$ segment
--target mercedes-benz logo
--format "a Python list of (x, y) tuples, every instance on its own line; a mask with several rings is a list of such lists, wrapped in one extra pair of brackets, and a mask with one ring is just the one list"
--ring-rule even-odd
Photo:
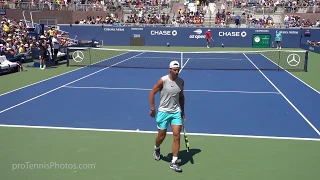
[(72, 57), (75, 62), (82, 62), (84, 58), (84, 54), (80, 51), (75, 51), (74, 53), (73, 51)]
[(291, 66), (295, 66), (299, 65), (300, 61), (300, 56), (297, 54), (290, 54), (287, 58), (287, 63)]

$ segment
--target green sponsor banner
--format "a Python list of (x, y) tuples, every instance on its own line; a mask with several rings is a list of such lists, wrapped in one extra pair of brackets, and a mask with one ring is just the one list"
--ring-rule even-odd
[(271, 37), (270, 34), (254, 34), (253, 37), (252, 47), (259, 48), (270, 48)]

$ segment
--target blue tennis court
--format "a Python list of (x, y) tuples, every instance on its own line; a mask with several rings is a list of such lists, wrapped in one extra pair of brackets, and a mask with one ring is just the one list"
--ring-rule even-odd
[[(160, 77), (167, 74), (169, 62), (173, 60), (182, 60), (182, 69), (180, 75), (185, 81), (186, 111), (188, 133), (198, 135), (228, 135), (256, 137), (310, 138), (319, 140), (320, 118), (320, 98), (319, 93), (292, 75), (289, 71), (279, 70), (286, 62), (276, 63), (266, 55), (258, 53), (175, 53), (143, 52), (126, 52), (103, 61), (96, 61), (102, 67), (84, 67), (75, 71), (8, 93), (0, 96), (0, 126), (21, 126), (25, 127), (34, 126), (98, 129), (112, 130), (149, 131), (156, 131), (155, 120), (149, 117), (149, 102), (148, 95), (150, 90)], [(299, 65), (302, 70), (304, 65)], [(157, 96), (156, 106), (159, 100)]]

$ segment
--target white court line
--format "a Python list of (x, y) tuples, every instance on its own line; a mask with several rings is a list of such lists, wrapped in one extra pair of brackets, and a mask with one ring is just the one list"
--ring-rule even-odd
[[(88, 66), (83, 66), (85, 67), (78, 68), (74, 70), (70, 71), (54, 76), (40, 81), (24, 86), (20, 88), (15, 89), (11, 91), (1, 94), (0, 93), (0, 97), (7, 94), (23, 89), (37, 84), (47, 81), (51, 79), (53, 79), (66, 74), (82, 69), (87, 67)], [(110, 58), (103, 60), (104, 61), (106, 61), (113, 58), (123, 55), (129, 52), (124, 52), (126, 53), (122, 53), (116, 56), (114, 56)], [(95, 63), (94, 64), (100, 63), (98, 62), (102, 62), (100, 61)]]
[(179, 72), (180, 74), (181, 72), (190, 59), (189, 57), (183, 66), (182, 66)]
[(302, 114), (304, 113), (301, 113), (299, 109), (286, 97), (277, 87), (262, 71), (252, 62), (250, 58), (245, 55), (245, 53), (242, 54), (255, 66), (255, 67), (264, 77), (273, 87), (277, 90), (290, 105), (294, 108), (307, 123), (313, 128), (316, 133), (320, 136), (320, 133), (318, 129)]
[[(278, 92), (266, 92), (244, 91), (223, 91), (205, 90), (183, 90), (186, 92), (200, 92), (217, 93), (239, 93), (256, 94), (281, 94)], [(102, 87), (93, 87), (85, 86), (87, 87), (73, 86), (64, 86), (64, 88), (84, 89), (96, 89), (113, 90), (130, 90), (145, 91), (149, 91), (152, 89), (140, 88), (120, 88)]]
[(297, 77), (282, 67), (274, 62), (270, 59), (265, 56), (266, 55), (261, 54), (261, 55), (271, 62), (279, 67), (283, 70), (285, 71), (292, 76), (301, 82), (308, 87), (313, 90), (317, 93), (320, 94), (320, 92), (308, 84)]
[[(180, 59), (180, 57), (174, 58), (176, 57), (138, 57), (136, 58), (142, 59), (146, 58), (147, 59)], [(219, 59), (234, 60), (236, 61), (241, 60), (247, 61), (247, 59), (238, 59), (224, 58), (203, 58), (199, 57), (201, 58), (191, 58), (194, 59), (201, 59), (199, 60), (204, 59), (209, 59), (207, 60), (215, 59), (219, 60)]]
[[(19, 128), (40, 129), (62, 130), (86, 131), (101, 132), (114, 132), (133, 133), (152, 134), (156, 134), (159, 132), (155, 131), (145, 131), (131, 130), (111, 129), (103, 129), (87, 128), (83, 128), (63, 127), (59, 127), (41, 126), (37, 126), (17, 125), (10, 125), (0, 124), (0, 127)], [(244, 135), (219, 134), (199, 133), (188, 133), (188, 136), (199, 136), (220, 137), (225, 137), (242, 138), (261, 139), (265, 139), (286, 140), (290, 140), (311, 141), (320, 141), (320, 139), (314, 138), (308, 138), (290, 137), (286, 137), (268, 136), (264, 136)], [(172, 132), (168, 132), (168, 134), (172, 134)], [(183, 135), (183, 132), (181, 132), (181, 135)]]
[[(15, 105), (1, 111), (0, 110), (0, 114), (14, 108), (24, 104), (28, 102), (33, 100), (50, 93), (62, 88), (65, 86), (66, 86), (73, 83), (81, 80), (93, 75), (102, 71), (110, 68), (111, 67), (109, 66), (99, 70), (87, 75), (77, 79), (68, 83), (51, 90), (45, 93), (39, 95), (27, 100)], [(129, 60), (144, 53), (144, 52), (131, 57), (121, 61), (110, 66), (112, 66), (114, 66), (121, 63)]]

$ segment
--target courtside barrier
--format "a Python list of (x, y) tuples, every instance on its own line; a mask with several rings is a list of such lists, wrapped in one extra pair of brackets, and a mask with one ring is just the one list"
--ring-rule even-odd
[(303, 49), (313, 52), (320, 54), (320, 46), (315, 46), (305, 43), (301, 43), (300, 48)]
[[(141, 46), (185, 46), (204, 47), (206, 46), (205, 33), (209, 28), (174, 27), (141, 27), (115, 26), (93, 25), (59, 25), (60, 30), (68, 32), (70, 38), (77, 36), (79, 40), (96, 40), (103, 41), (103, 45), (114, 46), (128, 46), (132, 45)], [(320, 40), (320, 29), (308, 29), (307, 36), (304, 29), (293, 28), (275, 29), (236, 28), (235, 28), (210, 28), (214, 43), (210, 46), (219, 47), (223, 46), (226, 47), (275, 47), (276, 45), (274, 41), (276, 32), (278, 29), (283, 35), (282, 48), (299, 48), (300, 44), (312, 39), (313, 40)]]

